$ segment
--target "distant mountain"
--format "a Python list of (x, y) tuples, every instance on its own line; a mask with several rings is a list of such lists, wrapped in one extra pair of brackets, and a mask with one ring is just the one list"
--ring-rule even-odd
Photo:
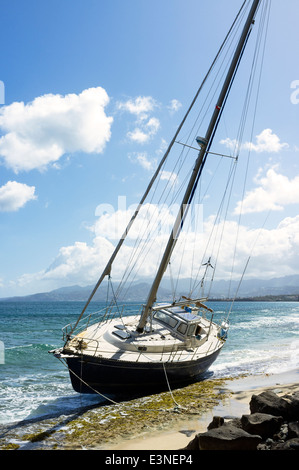
[[(299, 275), (280, 277), (267, 280), (257, 279), (244, 280), (241, 285), (237, 297), (242, 298), (289, 295), (299, 296)], [(68, 287), (64, 287), (48, 292), (38, 293), (31, 295), (5, 298), (1, 298), (0, 301), (29, 302), (64, 301), (81, 301), (86, 302), (94, 286), (87, 286), (83, 287), (75, 285)], [(213, 283), (213, 288), (210, 294), (210, 298), (222, 299), (220, 298), (234, 297), (240, 281), (232, 281), (220, 280)], [(144, 301), (147, 297), (150, 285), (150, 281), (146, 279), (146, 282), (137, 282), (129, 287), (124, 293), (126, 301)], [(165, 300), (172, 300), (172, 292), (170, 282), (166, 280), (161, 285), (159, 291), (159, 296)], [(104, 283), (94, 296), (93, 301), (106, 301), (107, 297), (107, 290)], [(190, 279), (184, 279), (180, 285), (181, 291), (178, 295), (189, 293)], [(109, 298), (112, 298), (113, 293), (110, 287)]]
[(237, 291), (237, 297), (258, 297), (270, 295), (299, 295), (299, 275), (292, 275), (279, 278), (273, 278), (268, 280), (264, 279), (249, 279), (243, 281), (239, 289), (238, 290), (239, 281), (232, 281), (229, 290), (229, 281), (215, 281), (212, 289), (211, 296), (219, 298), (228, 296), (228, 289), (230, 293), (230, 296), (234, 296)]
[[(0, 301), (19, 302), (44, 302), (57, 301), (55, 302), (64, 301), (81, 301), (86, 302), (88, 299), (94, 287), (95, 286), (88, 286), (84, 287), (78, 286), (72, 286), (68, 287), (63, 287), (49, 292), (33, 294), (32, 295), (11, 297), (7, 298), (0, 298)], [(127, 302), (144, 301), (148, 294), (150, 284), (142, 282), (141, 283), (137, 283), (125, 291), (124, 295)], [(94, 294), (93, 301), (107, 301), (107, 289), (103, 283), (100, 289)], [(165, 300), (172, 299), (171, 291), (164, 289), (161, 287), (159, 291)], [(110, 287), (109, 292), (108, 299), (113, 299), (113, 293)], [(120, 295), (119, 300), (123, 300)]]

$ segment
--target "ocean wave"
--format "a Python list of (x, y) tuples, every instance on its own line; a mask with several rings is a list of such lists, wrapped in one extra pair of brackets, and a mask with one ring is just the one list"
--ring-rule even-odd
[[(24, 344), (5, 347), (5, 351), (9, 351), (22, 352), (23, 350), (31, 350), (32, 352), (37, 351), (47, 351), (56, 347), (55, 345), (40, 343), (32, 343), (28, 344)], [(27, 351), (26, 352), (27, 355)]]
[(299, 367), (299, 339), (289, 341), (285, 340), (278, 344), (277, 342), (267, 343), (267, 347), (253, 348), (226, 350), (224, 350), (217, 361), (213, 364), (213, 370), (219, 373), (224, 371), (229, 374), (244, 373), (256, 374), (259, 373), (277, 373), (277, 371), (283, 372), (293, 370)]
[(256, 318), (249, 320), (245, 321), (236, 323), (231, 323), (230, 330), (246, 329), (250, 329), (255, 328), (264, 327), (268, 328), (282, 326), (286, 328), (292, 325), (299, 325), (299, 317), (288, 315), (290, 316), (284, 317), (275, 317), (277, 316), (265, 317)]
[(103, 398), (96, 395), (80, 395), (74, 392), (70, 386), (68, 380), (52, 381), (48, 384), (42, 381), (38, 381), (39, 377), (32, 378), (24, 377), (20, 379), (19, 387), (14, 383), (0, 387), (0, 397), (1, 401), (0, 412), (0, 423), (5, 425), (6, 423), (35, 418), (41, 418), (49, 415), (54, 416), (66, 415), (92, 405), (103, 402)]
[(7, 351), (12, 350), (26, 349), (28, 348), (32, 348), (35, 346), (32, 343), (31, 344), (27, 344), (11, 346), (5, 347), (6, 352)]

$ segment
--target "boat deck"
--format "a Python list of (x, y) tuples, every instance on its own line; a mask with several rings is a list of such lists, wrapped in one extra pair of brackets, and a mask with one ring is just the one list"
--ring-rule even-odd
[(96, 323), (74, 337), (63, 350), (63, 354), (73, 354), (77, 356), (82, 353), (84, 356), (101, 357), (107, 359), (113, 359), (131, 362), (158, 362), (189, 361), (203, 357), (216, 351), (222, 347), (223, 341), (218, 338), (219, 327), (208, 320), (203, 318), (201, 320), (202, 331), (200, 336), (194, 336), (188, 340), (176, 337), (166, 328), (157, 323), (153, 323), (152, 331), (145, 332), (141, 335), (135, 332), (139, 317), (128, 317), (120, 318), (104, 323)]

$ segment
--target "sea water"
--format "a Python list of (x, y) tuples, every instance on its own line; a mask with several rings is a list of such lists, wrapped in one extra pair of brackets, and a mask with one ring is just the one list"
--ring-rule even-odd
[[(98, 395), (81, 395), (73, 391), (67, 369), (64, 364), (47, 351), (63, 346), (62, 327), (70, 323), (74, 324), (83, 307), (81, 302), (0, 302), (0, 425), (27, 419), (32, 419), (53, 416), (66, 415), (76, 410), (103, 402), (104, 398)], [(217, 360), (210, 369), (213, 377), (236, 377), (243, 374), (274, 374), (296, 369), (299, 365), (299, 302), (240, 302), (234, 302), (233, 309), (229, 317), (230, 326), (227, 340)], [(227, 318), (230, 305), (226, 302), (208, 302), (215, 312), (214, 319), (220, 321)], [(97, 311), (104, 305), (93, 303), (92, 308)]]

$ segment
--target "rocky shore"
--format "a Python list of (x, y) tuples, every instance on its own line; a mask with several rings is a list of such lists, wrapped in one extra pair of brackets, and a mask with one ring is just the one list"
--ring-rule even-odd
[(0, 426), (0, 450), (95, 450), (111, 452), (125, 451), (152, 450), (193, 452), (199, 450), (217, 449), (236, 450), (256, 449), (261, 450), (298, 450), (299, 442), (298, 430), (299, 414), (299, 370), (285, 375), (261, 376), (250, 376), (234, 379), (209, 379), (180, 389), (115, 404), (105, 404), (87, 409), (78, 409), (76, 413), (63, 416), (36, 418)]
[(275, 392), (268, 390), (257, 395), (253, 394), (249, 403), (250, 409), (250, 414), (245, 414), (238, 418), (226, 420), (220, 416), (214, 416), (212, 421), (208, 426), (206, 432), (197, 434), (193, 440), (186, 446), (185, 450), (226, 450), (230, 451), (277, 450), (295, 450), (299, 451), (299, 390), (290, 394), (279, 397)]
[(166, 392), (121, 402), (116, 404), (105, 404), (86, 409), (79, 410), (75, 413), (64, 416), (42, 417), (4, 425), (0, 425), (0, 450), (106, 450), (116, 445), (122, 446), (140, 436), (148, 436), (166, 432), (176, 426), (182, 421), (197, 417), (207, 410), (211, 410), (229, 395), (229, 391), (224, 391), (225, 383), (230, 379), (208, 379), (201, 382), (176, 390), (171, 393)]

